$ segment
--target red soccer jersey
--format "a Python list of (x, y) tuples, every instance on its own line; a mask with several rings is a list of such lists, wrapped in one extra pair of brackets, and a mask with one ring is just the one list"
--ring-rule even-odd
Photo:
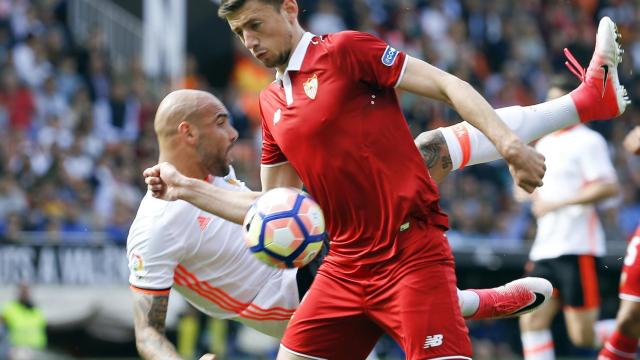
[(402, 245), (398, 244), (397, 237), (411, 219), (419, 219), (447, 227), (447, 216), (439, 209), (437, 188), (431, 179), (415, 144), (400, 108), (394, 87), (401, 79), (407, 57), (370, 34), (348, 31), (320, 37), (306, 33), (291, 55), (287, 70), (260, 94), (260, 103), (263, 131), (262, 166), (274, 166), (287, 161), (293, 166), (310, 193), (323, 208), (331, 240), (331, 254), (341, 260), (354, 264), (365, 264), (389, 259)]

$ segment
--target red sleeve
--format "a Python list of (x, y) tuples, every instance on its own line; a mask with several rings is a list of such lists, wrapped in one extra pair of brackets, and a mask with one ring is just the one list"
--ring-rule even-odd
[(345, 31), (328, 36), (327, 40), (334, 49), (333, 57), (340, 69), (345, 69), (344, 73), (351, 75), (357, 81), (362, 81), (375, 86), (383, 88), (388, 87), (396, 87), (404, 71), (406, 58), (406, 54), (395, 49), (382, 40), (370, 34), (361, 32), (351, 31)]
[[(266, 119), (270, 117), (266, 117), (262, 106), (260, 103), (260, 113), (262, 128), (262, 144), (261, 165), (276, 165), (288, 161), (277, 144), (274, 138), (269, 129), (269, 126)], [(278, 115), (272, 113), (271, 118)]]

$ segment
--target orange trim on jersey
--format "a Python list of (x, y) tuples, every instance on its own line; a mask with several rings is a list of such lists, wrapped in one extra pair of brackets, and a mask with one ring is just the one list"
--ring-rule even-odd
[(533, 355), (534, 354), (549, 350), (549, 349), (553, 349), (554, 345), (553, 341), (550, 341), (545, 343), (535, 346), (529, 348), (525, 348), (523, 352), (525, 356)]
[(193, 274), (186, 270), (186, 268), (180, 264), (179, 264), (176, 270), (180, 271), (193, 280), (193, 283), (203, 285), (208, 290), (223, 297), (228, 301), (236, 306), (241, 308), (254, 307), (258, 311), (278, 311), (287, 313), (291, 313), (295, 311), (295, 309), (288, 309), (280, 307), (277, 307), (266, 309), (261, 308), (251, 302), (245, 303), (239, 301), (227, 293), (220, 289), (212, 286), (209, 283), (201, 281)]
[(451, 126), (451, 128), (458, 141), (461, 148), (462, 154), (462, 158), (460, 166), (460, 169), (463, 169), (470, 160), (470, 153), (471, 151), (469, 134), (467, 128), (461, 123)]
[(260, 315), (256, 315), (249, 311), (237, 308), (231, 308), (223, 302), (221, 302), (219, 298), (214, 297), (208, 292), (201, 287), (193, 284), (187, 284), (187, 287), (205, 299), (215, 304), (223, 309), (237, 314), (241, 317), (248, 319), (255, 320), (289, 320), (292, 316), (291, 314), (285, 315), (270, 314)]
[(595, 263), (595, 259), (593, 256), (585, 255), (580, 255), (578, 258), (583, 294), (584, 304), (582, 308), (586, 309), (599, 307), (600, 303), (600, 299), (598, 287), (598, 281)]
[(197, 293), (204, 298), (214, 303), (219, 307), (227, 311), (239, 314), (243, 311), (242, 307), (235, 306), (226, 299), (220, 297), (210, 292), (203, 289), (199, 286), (199, 282), (192, 282), (187, 279), (186, 275), (180, 274), (177, 271), (174, 276), (178, 281), (181, 285), (186, 287)]
[(289, 319), (295, 310), (293, 309), (272, 308), (268, 309), (263, 309), (251, 303), (235, 306), (229, 303), (234, 302), (239, 303), (236, 299), (232, 298), (221, 290), (213, 287), (209, 284), (205, 282), (199, 282), (193, 283), (187, 280), (187, 286), (191, 289), (196, 291), (203, 296), (219, 305), (225, 306), (227, 310), (234, 312), (244, 317), (250, 317), (258, 319), (262, 319), (265, 317), (277, 317), (278, 320)]
[(134, 291), (142, 293), (149, 295), (167, 295), (170, 293), (170, 289), (158, 290), (146, 289), (137, 287), (133, 285), (130, 285), (130, 288)]
[(179, 264), (174, 275), (174, 279), (178, 285), (187, 287), (201, 296), (225, 310), (235, 313), (244, 318), (256, 320), (286, 320), (290, 319), (295, 309), (287, 309), (279, 307), (264, 309), (252, 303), (243, 303), (234, 298), (222, 290), (214, 287), (207, 283), (199, 280), (183, 266)]

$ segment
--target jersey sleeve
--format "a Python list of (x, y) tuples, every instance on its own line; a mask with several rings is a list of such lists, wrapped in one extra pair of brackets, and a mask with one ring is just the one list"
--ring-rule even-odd
[(406, 54), (393, 48), (384, 41), (370, 34), (354, 31), (345, 31), (331, 35), (328, 39), (330, 44), (334, 49), (333, 57), (339, 69), (344, 73), (352, 76), (354, 80), (359, 81), (382, 88), (397, 86), (401, 80), (406, 66)]
[(183, 255), (183, 244), (176, 235), (177, 231), (172, 231), (173, 227), (167, 226), (170, 222), (165, 217), (161, 217), (144, 229), (138, 229), (132, 228), (127, 247), (127, 254), (130, 272), (129, 280), (132, 290), (150, 294), (168, 294), (173, 284), (175, 269)]
[[(279, 147), (270, 131), (265, 113), (261, 105), (260, 108), (260, 112), (262, 127), (262, 145), (261, 164), (264, 166), (272, 166), (287, 162), (288, 160)], [(271, 117), (280, 115), (274, 114)]]
[(617, 178), (616, 172), (612, 163), (606, 141), (599, 135), (597, 135), (585, 141), (589, 144), (588, 149), (587, 149), (581, 153), (580, 162), (581, 169), (585, 183), (601, 180), (615, 181)]

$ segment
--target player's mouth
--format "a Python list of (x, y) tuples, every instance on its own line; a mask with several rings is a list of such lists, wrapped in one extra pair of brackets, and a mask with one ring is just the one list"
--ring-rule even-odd
[(232, 150), (233, 146), (233, 144), (229, 146), (226, 152), (226, 155), (227, 163), (229, 163), (229, 164), (233, 162), (233, 154), (231, 150)]
[(254, 53), (255, 57), (260, 60), (262, 60), (267, 54), (267, 50), (261, 50), (259, 51)]

